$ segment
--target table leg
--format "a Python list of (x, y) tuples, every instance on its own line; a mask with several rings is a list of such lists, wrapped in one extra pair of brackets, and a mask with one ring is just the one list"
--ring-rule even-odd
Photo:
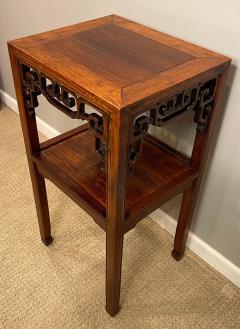
[(181, 260), (184, 255), (188, 235), (192, 220), (193, 212), (195, 206), (197, 194), (197, 187), (195, 182), (190, 189), (184, 192), (181, 207), (176, 230), (174, 242), (174, 248), (172, 252), (172, 256), (178, 261)]
[(191, 224), (193, 213), (199, 192), (200, 185), (202, 178), (204, 168), (206, 164), (207, 155), (210, 142), (212, 138), (214, 127), (220, 115), (220, 108), (219, 106), (222, 95), (222, 90), (225, 83), (226, 77), (226, 72), (221, 75), (218, 81), (213, 103), (207, 123), (206, 129), (203, 131), (197, 131), (195, 139), (192, 153), (190, 163), (191, 167), (197, 169), (199, 173), (198, 177), (193, 183), (192, 187), (184, 193), (177, 226), (174, 242), (174, 248), (172, 252), (172, 256), (177, 260), (179, 260), (183, 257), (185, 250), (189, 231)]
[(106, 244), (106, 308), (109, 314), (113, 316), (117, 314), (119, 310), (120, 289), (121, 283), (122, 252), (123, 248), (123, 225), (125, 217), (125, 196), (126, 184), (128, 137), (128, 119), (125, 115), (118, 113), (114, 113), (110, 119), (108, 132), (107, 173), (107, 221)]
[(43, 176), (38, 172), (36, 167), (33, 163), (29, 163), (29, 166), (30, 170), (34, 196), (36, 208), (41, 239), (43, 243), (47, 246), (51, 244), (53, 240), (51, 234), (51, 229), (49, 211), (45, 182), (45, 180)]
[(9, 51), (13, 74), (16, 93), (22, 129), (25, 145), (32, 184), (39, 225), (41, 238), (44, 244), (47, 245), (51, 244), (52, 240), (49, 213), (46, 190), (44, 177), (38, 172), (36, 167), (32, 160), (32, 153), (39, 152), (40, 148), (39, 140), (36, 122), (35, 111), (33, 107), (33, 113), (30, 115), (27, 109), (25, 99), (23, 87), (21, 79), (20, 67), (19, 66), (13, 49), (10, 46)]
[(107, 229), (106, 260), (107, 267), (106, 278), (106, 310), (111, 316), (115, 316), (119, 311), (120, 290), (121, 286), (121, 275), (122, 261), (123, 239), (123, 234), (117, 233), (117, 229), (111, 229)]

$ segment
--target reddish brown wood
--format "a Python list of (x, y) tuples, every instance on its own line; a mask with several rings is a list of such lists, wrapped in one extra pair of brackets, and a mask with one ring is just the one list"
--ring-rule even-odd
[(110, 315), (114, 316), (119, 310), (120, 287), (121, 279), (122, 249), (123, 247), (123, 239), (124, 233), (123, 228), (125, 217), (125, 202), (126, 186), (127, 164), (129, 121), (129, 117), (124, 113), (116, 113), (111, 118), (109, 123), (108, 142), (107, 182), (107, 221), (106, 244), (106, 308)]
[(35, 116), (31, 117), (27, 114), (26, 109), (24, 103), (20, 79), (20, 75), (16, 59), (12, 53), (10, 53), (10, 56), (14, 79), (15, 88), (16, 92), (20, 116), (23, 134), (27, 155), (29, 167), (32, 183), (33, 191), (38, 219), (41, 238), (44, 244), (48, 245), (52, 243), (51, 229), (50, 224), (49, 212), (44, 177), (39, 173), (35, 165), (32, 160), (32, 154), (35, 152), (39, 152), (40, 148)]
[[(89, 208), (94, 209), (96, 214), (104, 219), (106, 216), (106, 176), (101, 170), (101, 161), (96, 155), (94, 149), (94, 138), (88, 133), (88, 127), (84, 125), (69, 132), (41, 144), (42, 151), (34, 154), (33, 159), (37, 166), (43, 170), (47, 171), (47, 177), (62, 182), (62, 185), (69, 188), (69, 193), (72, 194), (76, 193), (79, 197), (79, 204), (84, 203)], [(126, 221), (131, 222), (136, 216), (140, 219), (143, 219), (142, 211), (150, 213), (152, 209), (152, 202), (161, 202), (163, 196), (170, 191), (172, 196), (177, 194), (179, 188), (195, 179), (197, 175), (197, 171), (191, 169), (189, 165), (189, 158), (174, 150), (165, 144), (158, 141), (153, 136), (148, 136), (143, 143), (143, 150), (141, 160), (135, 164), (134, 172), (127, 180), (126, 203)], [(97, 215), (90, 213), (94, 217)]]
[(67, 139), (89, 129), (88, 125), (86, 122), (85, 124), (70, 130), (55, 137), (45, 141), (40, 144), (40, 150), (43, 150), (59, 143), (60, 142), (62, 142)]
[(60, 82), (66, 85), (71, 91), (79, 91), (85, 99), (103, 109), (110, 112), (112, 107), (119, 109), (129, 106), (143, 98), (160, 97), (163, 92), (165, 97), (176, 91), (186, 87), (186, 83), (190, 85), (205, 79), (206, 75), (214, 75), (221, 71), (223, 66), (228, 62), (228, 58), (184, 41), (177, 39), (115, 15), (67, 27), (12, 41), (10, 45), (14, 47), (19, 56)]
[(177, 224), (177, 227), (174, 242), (174, 248), (172, 251), (172, 256), (177, 260), (181, 260), (182, 256), (183, 257), (186, 246), (186, 244), (191, 223), (194, 206), (198, 191), (196, 187), (196, 182), (194, 182), (190, 188), (184, 193), (179, 216)]
[(220, 106), (219, 102), (221, 98), (221, 92), (224, 86), (224, 81), (226, 78), (226, 72), (220, 76), (217, 87), (216, 91), (215, 100), (208, 122), (205, 132), (198, 131), (195, 138), (190, 164), (191, 167), (196, 169), (199, 173), (198, 178), (194, 181), (189, 190), (184, 193), (182, 203), (178, 220), (176, 232), (174, 242), (174, 248), (172, 252), (172, 255), (176, 260), (180, 260), (184, 255), (188, 235), (191, 225), (194, 210), (197, 199), (202, 178), (203, 171), (206, 164), (207, 153), (210, 141), (213, 133), (214, 127), (220, 115)]
[[(223, 75), (231, 60), (224, 56), (157, 31), (115, 15), (112, 15), (91, 21), (23, 38), (9, 42), (9, 50), (24, 137), (38, 216), (41, 237), (46, 245), (52, 242), (44, 177), (48, 178), (91, 215), (98, 225), (106, 231), (106, 309), (113, 317), (119, 310), (122, 254), (124, 234), (131, 229), (142, 219), (178, 193), (184, 193), (175, 239), (173, 255), (177, 260), (183, 256), (194, 209), (198, 194), (208, 148), (216, 120), (221, 111), (214, 106), (221, 93)], [(147, 134), (149, 125), (162, 125), (187, 111), (195, 111), (194, 119), (197, 124), (197, 132), (191, 159), (185, 156)], [(61, 135), (49, 141), (39, 144), (35, 117), (35, 110), (41, 92), (51, 104), (72, 118), (88, 119), (88, 124)], [(99, 112), (100, 116), (84, 114), (84, 104), (90, 105)], [(101, 157), (105, 162), (105, 173), (102, 169)], [(100, 157), (96, 156), (95, 149)]]

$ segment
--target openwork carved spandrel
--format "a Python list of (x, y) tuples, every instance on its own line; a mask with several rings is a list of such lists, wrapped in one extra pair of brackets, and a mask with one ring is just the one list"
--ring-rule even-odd
[(63, 86), (57, 82), (41, 73), (39, 73), (39, 77), (40, 87), (42, 94), (45, 96), (49, 103), (50, 103), (61, 111), (65, 114), (74, 119), (76, 119), (80, 118), (79, 115), (79, 110), (76, 106), (78, 96), (75, 93), (68, 90)]
[(143, 138), (146, 136), (150, 124), (156, 126), (162, 126), (170, 120), (184, 112), (192, 110), (195, 112), (194, 119), (195, 123), (197, 123), (197, 130), (200, 132), (204, 132), (207, 126), (209, 117), (213, 106), (217, 82), (217, 77), (206, 82), (198, 84), (171, 97), (165, 100), (155, 104), (145, 109), (147, 114), (142, 115), (133, 121), (133, 126), (129, 142), (128, 159), (128, 165), (129, 173), (132, 173), (134, 163), (140, 158), (141, 154)]
[(140, 158), (142, 151), (142, 142), (148, 131), (149, 127), (149, 123), (150, 121), (148, 116), (142, 115), (135, 120), (134, 124), (133, 133), (130, 140), (129, 144), (128, 157), (128, 170), (129, 174), (131, 174), (133, 170), (133, 166), (136, 161)]
[(217, 78), (215, 78), (205, 83), (200, 87), (197, 106), (195, 108), (195, 113), (194, 120), (197, 124), (197, 130), (201, 132), (204, 132), (207, 126), (209, 117), (214, 104), (215, 93), (216, 89), (217, 82)]
[(106, 124), (106, 118), (96, 113), (87, 113), (85, 110), (85, 105), (86, 101), (79, 95), (74, 92), (69, 90), (58, 82), (35, 69), (31, 68), (24, 64), (20, 64), (20, 68), (22, 87), (26, 111), (27, 111), (30, 117), (35, 116), (35, 108), (39, 105), (38, 100), (38, 96), (41, 94), (46, 97), (47, 101), (72, 119), (79, 119), (88, 121), (90, 134), (95, 137), (95, 148), (97, 153), (101, 159), (105, 164), (105, 155), (107, 148), (106, 139), (106, 129), (103, 128)]
[[(216, 87), (217, 77), (207, 82), (198, 84), (173, 96), (146, 109), (148, 111), (150, 111), (150, 124), (157, 126), (162, 126), (168, 121), (180, 114), (187, 111), (194, 110), (196, 114), (194, 121), (203, 127), (202, 123), (206, 123), (208, 114), (204, 113), (207, 105), (213, 102)], [(200, 130), (204, 130), (205, 128), (200, 128)]]
[(199, 91), (199, 86), (194, 87), (194, 88), (186, 90), (176, 95), (175, 95), (171, 98), (160, 103), (157, 103), (150, 111), (151, 124), (157, 126), (162, 126), (167, 121), (183, 112), (188, 111), (194, 108), (196, 105), (198, 99)]
[(37, 96), (41, 94), (41, 91), (39, 85), (39, 77), (37, 73), (37, 72), (32, 71), (26, 66), (24, 65), (22, 66), (21, 75), (23, 87), (23, 95), (25, 103), (26, 108), (30, 116), (34, 116), (35, 115), (35, 111), (34, 109), (39, 105), (38, 101)]

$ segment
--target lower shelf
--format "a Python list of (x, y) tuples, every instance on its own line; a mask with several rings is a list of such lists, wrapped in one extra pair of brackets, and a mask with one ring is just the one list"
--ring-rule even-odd
[[(64, 134), (42, 144), (40, 153), (34, 155), (33, 159), (41, 173), (52, 181), (90, 214), (102, 228), (106, 229), (106, 176), (101, 170), (101, 162), (94, 150), (94, 138), (90, 135), (86, 126), (72, 130), (74, 131)], [(126, 226), (125, 231), (129, 230), (141, 219), (156, 209), (163, 203), (178, 193), (183, 191), (190, 186), (191, 182), (197, 177), (198, 173), (189, 167), (189, 159), (148, 135), (143, 144), (143, 152), (140, 160), (135, 163), (133, 174), (127, 177), (126, 206)]]

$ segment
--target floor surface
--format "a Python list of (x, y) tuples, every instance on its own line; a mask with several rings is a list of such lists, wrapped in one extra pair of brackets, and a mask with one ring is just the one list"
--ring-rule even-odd
[(240, 328), (240, 290), (189, 250), (181, 262), (176, 262), (171, 256), (173, 238), (150, 219), (146, 219), (125, 236), (124, 247), (122, 279), (121, 312), (113, 319), (105, 312), (105, 234), (93, 221), (89, 216), (51, 183), (47, 182), (54, 243), (49, 247), (44, 246), (40, 240), (30, 180), (18, 116), (3, 105), (0, 114), (0, 329), (33, 329), (128, 328), (197, 328), (215, 329)]

